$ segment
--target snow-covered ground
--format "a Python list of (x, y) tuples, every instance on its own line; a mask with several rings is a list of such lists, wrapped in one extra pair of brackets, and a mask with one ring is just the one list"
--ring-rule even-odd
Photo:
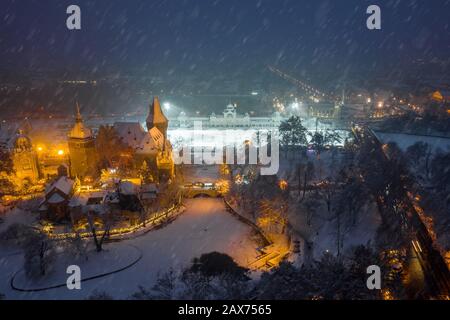
[(434, 151), (441, 149), (442, 151), (446, 151), (450, 150), (450, 138), (438, 137), (418, 135), (405, 134), (399, 133), (392, 133), (376, 132), (376, 133), (380, 140), (384, 143), (394, 142), (404, 151), (410, 146), (416, 143), (421, 141), (426, 143), (430, 145)]
[[(313, 216), (311, 226), (307, 224), (305, 209), (300, 206), (294, 206), (288, 213), (288, 218), (291, 225), (293, 235), (302, 238), (312, 244), (312, 257), (319, 260), (325, 251), (337, 255), (337, 225), (335, 215), (326, 213), (327, 211), (324, 200), (322, 199)], [(348, 250), (357, 245), (366, 245), (370, 240), (373, 244), (375, 238), (377, 229), (380, 224), (380, 217), (374, 205), (370, 204), (362, 209), (354, 226), (350, 226), (348, 223), (342, 224), (341, 251), (345, 253)], [(307, 153), (307, 161), (314, 163), (314, 174), (311, 183), (317, 182), (325, 178), (335, 176), (340, 168), (341, 162), (343, 155), (338, 152), (333, 156), (332, 151), (325, 151), (320, 154), (320, 161), (314, 153)], [(282, 151), (280, 162), (280, 169), (277, 177), (285, 179), (292, 185), (296, 186), (298, 183), (298, 177), (296, 165), (300, 163), (302, 158), (299, 153), (290, 153), (286, 154)], [(292, 196), (297, 196), (297, 191), (293, 191)], [(309, 197), (308, 191), (305, 197)]]
[[(289, 219), (292, 229), (292, 233), (297, 236), (304, 238), (307, 242), (312, 243), (312, 257), (319, 260), (325, 252), (329, 252), (335, 255), (337, 254), (337, 221), (333, 214), (328, 214), (325, 206), (322, 202), (313, 216), (311, 226), (308, 226), (304, 209), (300, 208), (289, 211)], [(373, 243), (375, 238), (377, 229), (381, 223), (381, 219), (374, 205), (370, 204), (362, 209), (358, 215), (355, 225), (351, 225), (348, 221), (341, 224), (341, 252), (345, 253), (353, 247), (359, 245), (367, 245), (369, 241)]]
[[(186, 200), (187, 210), (178, 218), (166, 227), (133, 239), (109, 244), (104, 247), (107, 251), (109, 247), (113, 253), (132, 245), (140, 249), (143, 254), (142, 259), (132, 267), (122, 272), (82, 283), (82, 290), (69, 290), (65, 287), (38, 292), (27, 293), (15, 291), (10, 287), (10, 278), (22, 267), (23, 259), (21, 254), (11, 255), (15, 249), (0, 246), (0, 292), (6, 295), (6, 299), (82, 299), (88, 297), (94, 290), (106, 292), (116, 298), (127, 298), (136, 291), (140, 285), (149, 288), (154, 284), (159, 272), (167, 272), (169, 268), (180, 269), (188, 266), (193, 258), (209, 252), (216, 251), (226, 253), (233, 257), (237, 263), (245, 266), (257, 257), (257, 243), (252, 238), (251, 228), (226, 212), (221, 199), (205, 198)], [(104, 266), (105, 272), (110, 271), (111, 266)], [(57, 268), (64, 268), (68, 266), (55, 264)], [(80, 265), (81, 271), (83, 278), (83, 265)]]

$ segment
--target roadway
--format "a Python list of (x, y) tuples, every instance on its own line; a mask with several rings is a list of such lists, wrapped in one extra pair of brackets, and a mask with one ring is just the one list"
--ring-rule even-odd
[[(415, 253), (421, 266), (431, 295), (438, 298), (448, 297), (450, 293), (450, 272), (444, 259), (438, 250), (429, 231), (420, 216), (425, 216), (424, 211), (414, 199), (412, 192), (408, 190), (408, 186), (406, 182), (399, 200), (406, 209), (406, 214), (399, 217), (404, 225), (415, 235), (412, 241), (411, 246)], [(391, 161), (385, 151), (382, 144), (374, 133), (370, 128), (366, 127), (352, 126), (352, 132), (357, 144), (367, 143), (372, 147), (371, 152), (378, 161), (387, 162)], [(404, 180), (399, 176), (400, 181)]]

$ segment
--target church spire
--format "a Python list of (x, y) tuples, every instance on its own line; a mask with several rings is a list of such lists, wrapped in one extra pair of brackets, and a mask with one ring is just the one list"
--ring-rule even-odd
[(167, 138), (167, 134), (168, 120), (164, 114), (161, 108), (159, 100), (157, 96), (155, 96), (151, 105), (150, 104), (149, 113), (146, 120), (147, 128), (149, 130), (153, 128), (153, 127), (157, 127), (161, 132), (164, 136), (166, 138)]
[(76, 102), (76, 122), (81, 122), (83, 121), (82, 118), (80, 110), (80, 107), (78, 102)]
[(81, 115), (80, 108), (80, 107), (77, 101), (76, 106), (76, 115), (75, 124), (71, 131), (69, 133), (69, 137), (72, 138), (81, 139), (92, 138), (93, 136), (91, 129), (85, 126), (83, 122), (83, 119)]

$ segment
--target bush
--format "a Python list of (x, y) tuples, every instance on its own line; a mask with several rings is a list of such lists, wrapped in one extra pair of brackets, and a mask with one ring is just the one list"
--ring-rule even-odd
[(200, 273), (205, 276), (210, 277), (218, 276), (223, 275), (228, 275), (233, 276), (239, 278), (247, 278), (246, 274), (249, 270), (240, 266), (229, 256), (225, 254), (217, 252), (213, 252), (205, 254), (201, 255), (200, 258), (194, 258), (193, 263), (191, 267), (188, 271), (194, 273)]
[(95, 290), (90, 294), (92, 295), (88, 296), (87, 300), (114, 300), (113, 297), (104, 291), (99, 291)]

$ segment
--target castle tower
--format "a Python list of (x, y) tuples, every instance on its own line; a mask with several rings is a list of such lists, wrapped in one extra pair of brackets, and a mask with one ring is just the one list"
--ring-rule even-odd
[(35, 150), (33, 150), (31, 140), (20, 130), (15, 140), (12, 152), (12, 156), (13, 164), (15, 171), (16, 175), (19, 180), (29, 179), (33, 183), (38, 182), (40, 174), (39, 173), (38, 159)]
[(70, 157), (70, 166), (71, 176), (74, 177), (85, 178), (87, 175), (92, 177), (97, 175), (97, 156), (95, 146), (95, 140), (91, 129), (85, 126), (80, 111), (78, 103), (77, 105), (76, 122), (68, 136), (68, 142)]
[(153, 102), (150, 106), (149, 113), (146, 120), (147, 130), (149, 130), (155, 127), (164, 135), (164, 139), (167, 140), (167, 136), (168, 120), (164, 114), (162, 110), (159, 102), (158, 97), (154, 96)]

